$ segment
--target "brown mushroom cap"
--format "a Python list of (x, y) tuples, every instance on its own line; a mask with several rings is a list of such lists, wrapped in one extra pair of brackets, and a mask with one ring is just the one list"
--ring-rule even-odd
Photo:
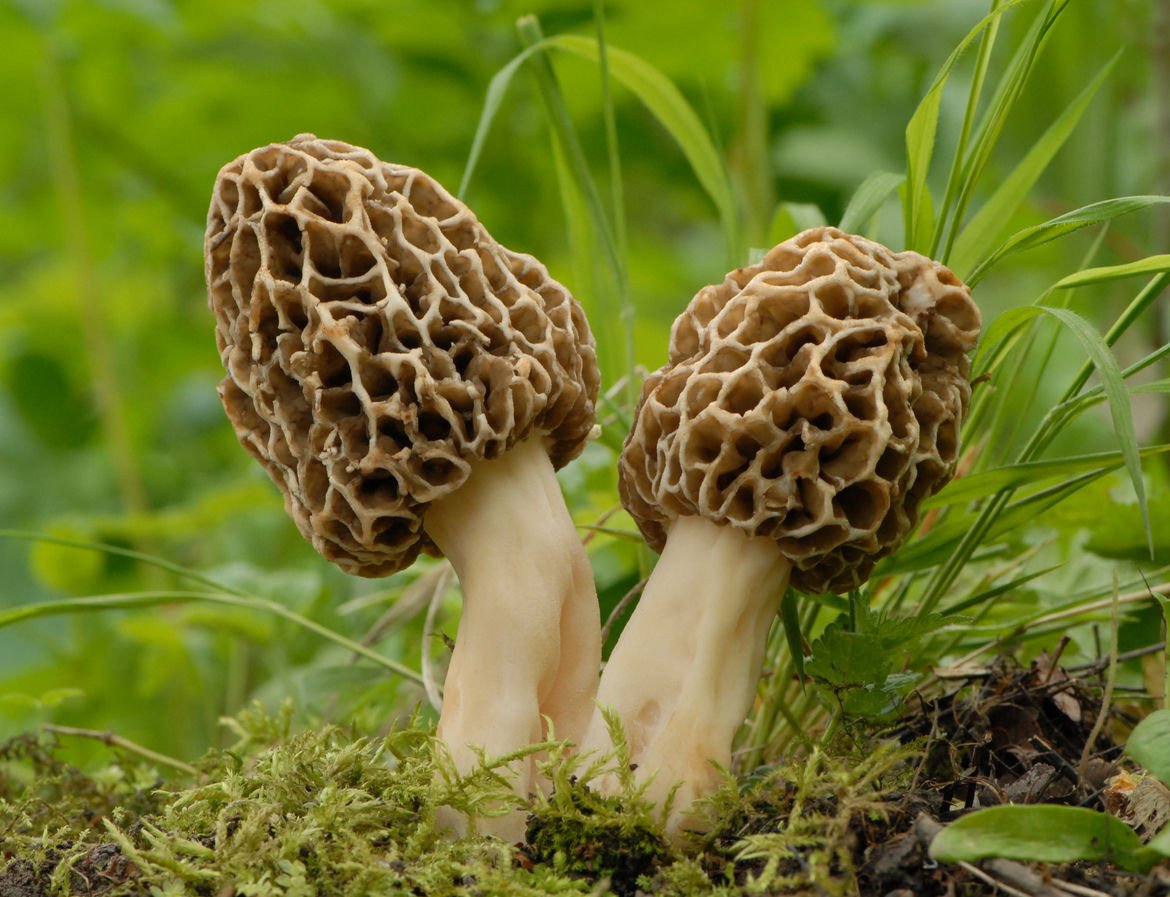
[(421, 550), (436, 551), (422, 529), (426, 505), (461, 487), (474, 460), (494, 458), (529, 436), (542, 435), (555, 467), (579, 454), (592, 428), (599, 381), (594, 345), (582, 308), (535, 258), (507, 250), (491, 237), (467, 207), (421, 170), (380, 161), (366, 149), (301, 134), (291, 141), (256, 149), (222, 168), (215, 184), (205, 240), (206, 275), (221, 357), (228, 374), (218, 390), (239, 438), (283, 491), (287, 510), (318, 551), (350, 574), (381, 576), (409, 565)]
[(702, 288), (671, 329), (670, 362), (645, 382), (637, 415), (619, 462), (621, 496), (651, 546), (661, 551), (671, 520), (692, 514), (774, 540), (793, 566), (792, 584), (803, 592), (845, 591), (865, 581), (877, 559), (892, 551), (916, 523), (921, 500), (941, 488), (954, 472), (959, 429), (969, 401), (968, 358), (978, 336), (981, 318), (967, 288), (948, 269), (914, 252), (893, 253), (877, 243), (830, 228), (816, 228), (777, 245), (757, 264), (731, 272), (722, 284)]

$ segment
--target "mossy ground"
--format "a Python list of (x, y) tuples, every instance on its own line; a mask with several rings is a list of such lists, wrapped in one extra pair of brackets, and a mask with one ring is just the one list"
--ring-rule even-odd
[[(963, 698), (934, 703), (895, 733), (845, 733), (830, 750), (727, 781), (706, 808), (711, 830), (680, 850), (660, 838), (658, 821), (630, 785), (621, 798), (600, 798), (583, 785), (600, 770), (550, 750), (544, 763), (555, 788), (529, 805), (527, 844), (510, 845), (485, 836), (451, 840), (436, 825), (436, 809), (451, 805), (477, 817), (507, 810), (514, 801), (498, 774), (489, 768), (460, 779), (436, 753), (430, 729), (415, 723), (380, 738), (332, 727), (293, 733), (288, 714), (246, 713), (228, 722), (238, 737), (234, 746), (205, 756), (190, 782), (164, 781), (147, 761), (126, 752), (102, 770), (86, 774), (61, 761), (52, 736), (26, 735), (0, 749), (0, 897), (41, 897), (45, 895), (323, 895), (446, 895), (659, 894), (669, 897), (753, 894), (867, 895), (989, 894), (998, 892), (967, 870), (938, 868), (924, 854), (930, 827), (979, 792), (982, 803), (994, 800), (993, 792), (1034, 776), (1042, 762), (1021, 759), (1020, 744), (1040, 732), (1052, 751), (1044, 758), (1050, 766), (1077, 740), (1068, 702), (1029, 685), (1029, 671), (1016, 671), (985, 683)], [(1141, 880), (1104, 870), (1063, 870), (1064, 880), (1098, 894), (1170, 894), (1170, 876), (1159, 870)], [(1074, 784), (1054, 774), (1037, 799), (1075, 796)]]

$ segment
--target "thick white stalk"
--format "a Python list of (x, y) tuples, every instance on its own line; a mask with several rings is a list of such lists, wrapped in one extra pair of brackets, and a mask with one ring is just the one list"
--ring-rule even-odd
[[(460, 772), (470, 772), (478, 761), (472, 746), (482, 747), (487, 757), (497, 757), (542, 740), (547, 734), (542, 717), (549, 717), (558, 738), (580, 739), (592, 712), (600, 662), (600, 626), (598, 605), (589, 562), (566, 506), (552, 465), (539, 438), (532, 438), (495, 460), (477, 462), (467, 482), (455, 493), (427, 508), (425, 531), (453, 565), (463, 590), (463, 612), (447, 677), (438, 730)], [(524, 814), (515, 813), (482, 823), (478, 829), (513, 841), (523, 838)], [(512, 766), (516, 793), (526, 795), (537, 787), (532, 759)], [(448, 823), (461, 830), (464, 821), (449, 818)]]
[[(621, 721), (639, 781), (651, 780), (646, 795), (662, 807), (672, 789), (678, 785), (666, 827), (671, 838), (697, 825), (690, 804), (718, 787), (719, 775), (712, 761), (727, 769), (730, 765), (732, 740), (751, 709), (762, 668), (768, 635), (792, 568), (771, 539), (750, 537), (738, 530), (696, 517), (679, 518), (671, 527), (663, 553), (604, 670), (598, 694), (598, 705), (613, 707)], [(612, 746), (600, 711), (593, 718), (581, 744), (582, 751), (607, 751)], [(617, 782), (610, 777), (600, 787), (612, 791)]]

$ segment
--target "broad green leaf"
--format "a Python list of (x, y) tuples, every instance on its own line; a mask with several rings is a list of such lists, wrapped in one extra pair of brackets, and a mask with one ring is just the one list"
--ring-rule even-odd
[[(1110, 471), (1126, 462), (1120, 450), (1056, 459), (1021, 463), (966, 476), (952, 481), (937, 495), (923, 502), (923, 508), (943, 507), (987, 497), (1005, 489), (1017, 489), (1024, 486), (1037, 485), (1054, 478), (1078, 476), (1085, 473)], [(1170, 444), (1142, 448), (1138, 454), (1146, 459), (1170, 452)]]
[(857, 189), (850, 200), (841, 218), (839, 226), (841, 230), (850, 233), (859, 233), (905, 181), (905, 175), (900, 173), (886, 172), (874, 172)]
[(1082, 861), (1111, 862), (1129, 871), (1142, 871), (1150, 865), (1142, 855), (1143, 847), (1139, 836), (1124, 822), (1108, 814), (1084, 808), (1052, 805), (1005, 805), (975, 811), (950, 824), (933, 841), (930, 848), (930, 857), (943, 862), (973, 862), (990, 858), (1000, 858), (1031, 862), (1061, 863)]
[(1146, 844), (1146, 850), (1151, 854), (1157, 855), (1150, 862), (1151, 866), (1162, 858), (1170, 857), (1170, 825), (1166, 825)]
[(1170, 254), (1150, 256), (1135, 262), (1120, 265), (1087, 269), (1066, 277), (1055, 283), (1055, 288), (1064, 289), (1102, 283), (1145, 274), (1157, 274), (1170, 272)]
[(961, 277), (972, 272), (978, 260), (992, 250), (1012, 216), (1026, 198), (1055, 155), (1066, 142), (1093, 98), (1111, 71), (1119, 57), (1115, 56), (1046, 131), (1010, 174), (1002, 181), (988, 200), (960, 233), (948, 262)]
[[(731, 251), (738, 245), (738, 219), (730, 181), (722, 159), (701, 120), (673, 82), (652, 65), (633, 53), (609, 46), (607, 52), (610, 74), (640, 100), (674, 139), (686, 157), (699, 182), (717, 207)], [(547, 39), (548, 46), (571, 53), (596, 62), (599, 58), (598, 44), (595, 40), (577, 35), (560, 35)]]
[(1037, 225), (1023, 229), (1010, 237), (976, 267), (964, 280), (971, 287), (978, 283), (992, 266), (1007, 256), (1034, 248), (1067, 235), (1085, 227), (1108, 221), (1157, 204), (1170, 203), (1170, 196), (1143, 195), (1116, 198), (1094, 203), (1056, 217)]
[(933, 152), (944, 88), (955, 65), (972, 42), (992, 23), (1007, 11), (1028, 0), (1011, 0), (981, 19), (952, 52), (941, 68), (934, 81), (912, 116), (905, 130), (905, 138), (907, 153), (907, 172), (904, 209), (907, 248), (928, 248), (930, 240), (930, 216), (926, 211), (929, 207), (927, 196), (927, 179)]
[(1134, 729), (1126, 745), (1126, 752), (1149, 772), (1165, 784), (1170, 785), (1170, 710), (1163, 709), (1153, 712), (1139, 723)]

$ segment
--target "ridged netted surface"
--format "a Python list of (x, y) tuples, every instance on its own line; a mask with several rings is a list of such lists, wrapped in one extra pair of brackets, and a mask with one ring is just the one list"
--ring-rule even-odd
[(624, 503), (653, 547), (661, 550), (670, 521), (680, 516), (696, 515), (774, 540), (793, 565), (792, 584), (803, 592), (845, 591), (864, 581), (877, 559), (892, 551), (917, 521), (920, 502), (952, 477), (958, 453), (958, 432), (970, 398), (967, 355), (977, 340), (981, 317), (966, 287), (946, 268), (914, 252), (893, 253), (877, 243), (827, 227), (806, 231), (770, 250), (760, 263), (734, 271), (720, 284), (703, 288), (676, 321), (671, 333), (670, 362), (645, 382), (636, 420), (620, 458), (620, 487)]
[(592, 427), (599, 380), (593, 342), (582, 308), (534, 257), (509, 251), (494, 240), (466, 207), (420, 170), (379, 161), (369, 150), (302, 134), (290, 142), (256, 149), (222, 168), (215, 184), (205, 242), (206, 274), (221, 358), (227, 371), (219, 395), (242, 443), (261, 462), (284, 493), (288, 511), (318, 551), (350, 573), (376, 577), (409, 565), (421, 550), (435, 550), (422, 529), (426, 503), (453, 492), (466, 480), (472, 460), (495, 457), (531, 434), (543, 434), (554, 465), (561, 466), (580, 452)]

